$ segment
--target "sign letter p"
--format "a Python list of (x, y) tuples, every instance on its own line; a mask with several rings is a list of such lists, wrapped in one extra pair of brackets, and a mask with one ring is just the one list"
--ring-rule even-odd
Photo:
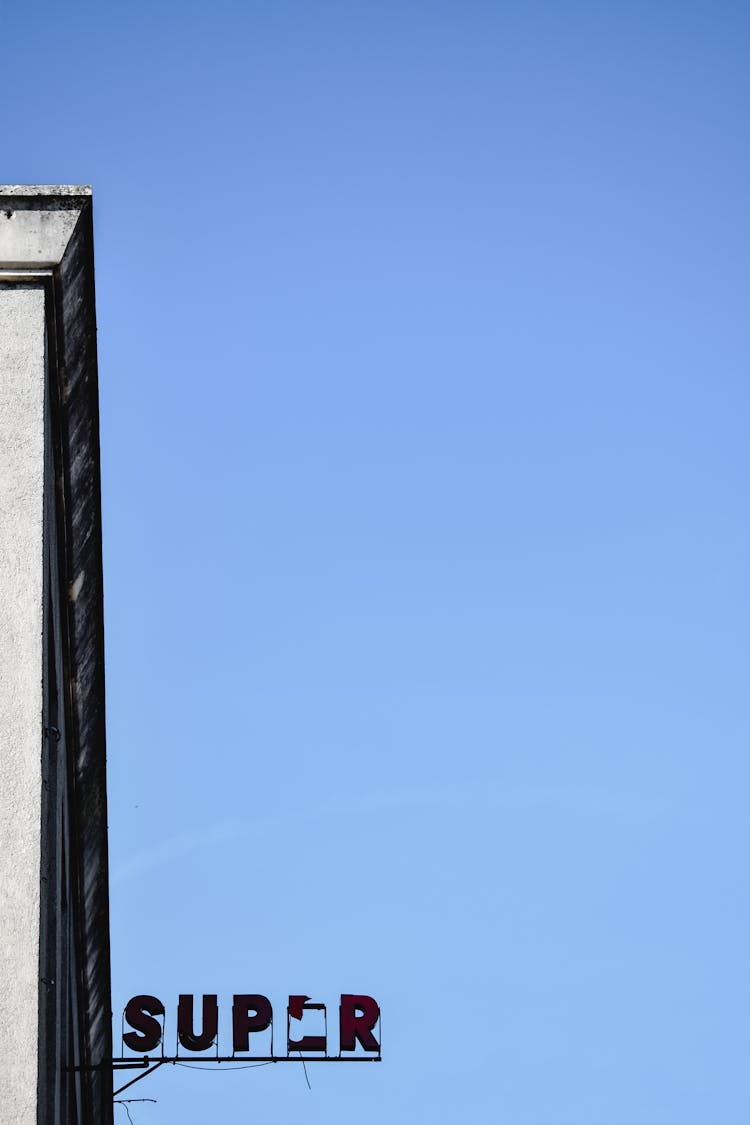
[(271, 1023), (273, 1014), (271, 1005), (267, 997), (257, 994), (241, 994), (234, 996), (233, 1007), (233, 1047), (234, 1051), (248, 1052), (249, 1048), (249, 1037), (251, 1032), (258, 1032), (267, 1029)]

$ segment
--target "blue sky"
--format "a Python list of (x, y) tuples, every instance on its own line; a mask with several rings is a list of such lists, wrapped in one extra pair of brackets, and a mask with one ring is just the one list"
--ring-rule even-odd
[(135, 1125), (251, 1120), (326, 1122), (507, 1122), (511, 1125), (745, 1125), (749, 1112), (748, 819), (748, 262), (750, 258), (747, 7), (733, 3), (440, 2), (41, 3), (3, 4), (3, 119), (0, 181), (94, 184), (102, 428), (114, 1007), (152, 991), (173, 1008), (177, 992), (264, 992), (281, 1008), (285, 993), (306, 993), (335, 1006), (340, 991), (370, 992), (383, 1004), (383, 1065), (310, 1068), (310, 1091), (298, 1066), (226, 1073), (166, 1069), (133, 1089)]

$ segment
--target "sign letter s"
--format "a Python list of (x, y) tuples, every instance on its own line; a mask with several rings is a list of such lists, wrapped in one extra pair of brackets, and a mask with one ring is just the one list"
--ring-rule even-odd
[(125, 1009), (125, 1018), (127, 1023), (136, 1030), (123, 1034), (123, 1041), (129, 1049), (144, 1053), (152, 1052), (159, 1046), (162, 1036), (162, 1029), (157, 1019), (152, 1017), (164, 1016), (165, 1010), (163, 1004), (158, 998), (148, 995), (139, 995), (130, 1000)]

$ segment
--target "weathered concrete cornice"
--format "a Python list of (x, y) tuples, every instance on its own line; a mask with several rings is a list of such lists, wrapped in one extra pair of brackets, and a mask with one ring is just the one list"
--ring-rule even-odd
[(92, 197), (92, 189), (90, 185), (0, 185), (0, 196), (25, 197), (31, 197), (39, 199), (51, 197)]
[(0, 185), (0, 268), (5, 270), (53, 268), (61, 263), (82, 211), (91, 201), (91, 188), (86, 186), (52, 186)]

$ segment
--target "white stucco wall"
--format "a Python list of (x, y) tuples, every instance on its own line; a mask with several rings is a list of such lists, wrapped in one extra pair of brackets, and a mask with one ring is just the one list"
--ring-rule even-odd
[(0, 1040), (4, 1059), (0, 1071), (0, 1121), (15, 1125), (37, 1125), (37, 1055), (39, 974), (42, 685), (45, 323), (43, 288), (35, 287), (0, 288)]

